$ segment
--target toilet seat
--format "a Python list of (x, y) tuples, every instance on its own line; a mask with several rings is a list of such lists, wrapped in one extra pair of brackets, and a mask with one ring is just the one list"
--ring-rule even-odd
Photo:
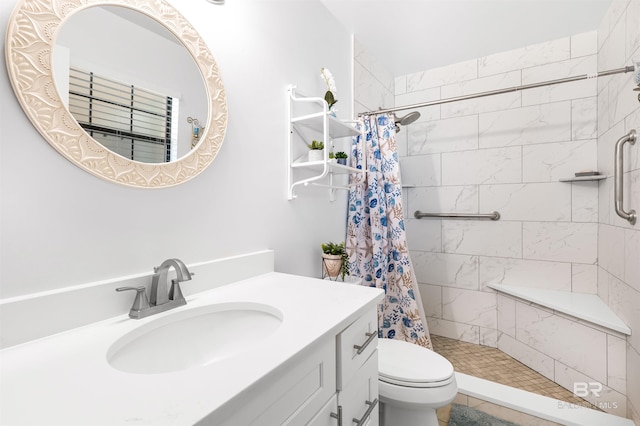
[(455, 380), (453, 365), (442, 356), (424, 347), (404, 341), (389, 339), (378, 339), (379, 381), (399, 386), (414, 388), (430, 388), (446, 386)]

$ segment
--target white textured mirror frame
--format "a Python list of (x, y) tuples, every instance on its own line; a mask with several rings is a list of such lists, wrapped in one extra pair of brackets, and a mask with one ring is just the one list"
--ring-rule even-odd
[[(19, 0), (8, 23), (5, 51), (8, 72), (15, 93), (24, 111), (33, 124), (50, 145), (66, 158), (83, 169), (101, 178), (127, 186), (146, 188), (159, 188), (177, 185), (194, 177), (212, 163), (223, 143), (227, 122), (227, 111), (225, 91), (215, 60), (205, 43), (185, 18), (169, 4), (161, 0)], [(52, 54), (58, 29), (69, 17), (86, 8), (100, 5), (112, 5), (130, 8), (151, 17), (163, 25), (179, 39), (194, 58), (201, 72), (207, 92), (208, 106), (208, 115), (205, 120), (206, 127), (197, 146), (178, 161), (152, 164), (133, 161), (112, 152), (96, 141), (84, 131), (65, 106), (55, 87), (52, 68)]]

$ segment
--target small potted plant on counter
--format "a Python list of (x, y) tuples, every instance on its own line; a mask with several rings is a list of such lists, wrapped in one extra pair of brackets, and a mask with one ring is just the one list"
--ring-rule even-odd
[(349, 274), (348, 258), (344, 242), (338, 243), (328, 242), (321, 244), (321, 247), (323, 252), (322, 257), (322, 271), (323, 277), (328, 276), (331, 280), (336, 280), (339, 274), (344, 282), (345, 276)]
[(324, 143), (320, 141), (314, 140), (310, 143), (312, 144), (307, 144), (310, 150), (308, 154), (308, 162), (322, 161), (324, 158)]
[(337, 159), (337, 163), (339, 164), (346, 165), (348, 156), (347, 155), (345, 152), (340, 151), (340, 152), (335, 153), (335, 158)]

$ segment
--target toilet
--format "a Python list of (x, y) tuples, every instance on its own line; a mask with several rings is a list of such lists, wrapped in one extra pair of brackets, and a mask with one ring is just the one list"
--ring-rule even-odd
[(379, 374), (380, 426), (437, 426), (436, 409), (443, 407), (451, 403), (457, 394), (457, 386), (452, 364), (442, 356), (426, 348), (408, 342), (391, 339), (378, 339), (378, 356)]

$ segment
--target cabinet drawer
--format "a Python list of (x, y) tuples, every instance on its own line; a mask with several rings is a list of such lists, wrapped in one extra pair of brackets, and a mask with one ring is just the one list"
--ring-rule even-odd
[(337, 400), (337, 396), (335, 393), (332, 398), (321, 409), (307, 424), (307, 426), (337, 426), (338, 424), (337, 418), (331, 415), (337, 416), (338, 408)]
[(356, 421), (365, 419), (361, 426), (368, 425), (379, 425), (378, 368), (377, 349), (373, 353), (356, 373), (351, 381), (345, 384), (344, 389), (338, 393), (338, 403), (342, 407), (343, 425), (354, 425)]
[(341, 390), (346, 383), (350, 382), (358, 370), (377, 348), (377, 343), (378, 323), (376, 310), (372, 309), (350, 325), (337, 336), (337, 356), (338, 360), (337, 371), (337, 389)]

